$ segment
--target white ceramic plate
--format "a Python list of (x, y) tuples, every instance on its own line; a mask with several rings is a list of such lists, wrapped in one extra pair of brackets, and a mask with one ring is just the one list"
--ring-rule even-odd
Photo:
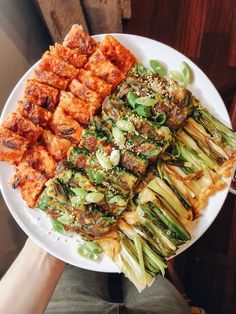
[[(51, 223), (44, 213), (38, 209), (29, 209), (25, 204), (21, 197), (19, 192), (12, 189), (8, 184), (9, 179), (13, 176), (13, 171), (12, 167), (5, 163), (0, 163), (0, 187), (6, 203), (11, 213), (24, 232), (44, 249), (53, 255), (66, 262), (82, 268), (98, 271), (107, 272), (118, 272), (116, 265), (104, 255), (99, 262), (88, 261), (82, 258), (77, 254), (76, 249), (80, 240), (79, 236), (75, 235), (61, 235), (51, 230)], [(170, 47), (159, 42), (139, 36), (123, 34), (114, 34), (115, 37), (134, 54), (141, 63), (147, 66), (150, 59), (156, 59), (162, 62), (168, 70), (173, 69), (178, 70), (181, 62), (186, 61), (192, 70), (194, 78), (193, 82), (189, 88), (200, 101), (226, 125), (230, 126), (229, 116), (222, 100), (216, 89), (204, 73), (190, 60), (182, 54)], [(189, 241), (178, 250), (177, 254), (185, 250), (193, 244), (208, 228), (214, 220), (219, 212), (229, 191), (227, 187), (210, 198), (208, 205), (203, 211), (203, 215), (200, 218), (189, 224), (188, 228), (193, 239)], [(17, 102), (22, 96), (24, 83), (31, 75), (35, 64), (20, 80), (13, 90), (6, 103), (1, 118), (2, 119), (10, 112), (15, 110)], [(99, 41), (105, 36), (103, 35), (98, 35), (94, 38)]]

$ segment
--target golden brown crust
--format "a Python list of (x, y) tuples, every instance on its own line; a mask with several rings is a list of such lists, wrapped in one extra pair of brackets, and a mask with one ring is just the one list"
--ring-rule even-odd
[(42, 146), (37, 144), (37, 145), (26, 151), (23, 157), (22, 161), (27, 163), (33, 168), (43, 174), (48, 178), (52, 177), (55, 171), (57, 164), (56, 162), (51, 156), (46, 149)]
[(73, 93), (63, 91), (60, 95), (60, 100), (58, 106), (62, 108), (65, 112), (78, 122), (82, 124), (88, 124), (91, 117), (95, 112), (95, 111), (94, 107), (91, 107), (88, 103), (83, 101), (77, 97), (72, 94)]
[(94, 91), (98, 93), (101, 98), (105, 98), (108, 94), (110, 94), (112, 89), (112, 85), (97, 77), (92, 74), (92, 72), (84, 70), (85, 69), (80, 69), (78, 76), (78, 78), (80, 81), (80, 82), (84, 84), (89, 88)]
[(2, 124), (2, 126), (23, 137), (27, 139), (29, 144), (33, 145), (41, 134), (43, 130), (42, 128), (34, 124), (30, 121), (26, 119), (18, 113), (14, 112), (11, 112), (5, 119)]
[(123, 73), (127, 73), (135, 62), (137, 61), (134, 55), (126, 48), (117, 41), (114, 37), (110, 35), (106, 35), (100, 44), (99, 47), (101, 50), (109, 60), (119, 68)]
[(83, 67), (87, 60), (87, 56), (86, 54), (82, 54), (80, 53), (80, 49), (70, 49), (70, 48), (57, 43), (53, 46), (50, 46), (50, 52), (56, 57), (61, 58), (65, 61), (69, 63), (74, 66), (74, 67), (79, 68)]
[(0, 160), (2, 161), (6, 161), (12, 164), (18, 164), (21, 160), (25, 151), (27, 148), (28, 141), (24, 138), (13, 132), (1, 126), (0, 127)]
[(123, 73), (114, 65), (109, 61), (106, 58), (100, 49), (97, 49), (92, 55), (89, 59), (85, 66), (85, 69), (90, 71), (96, 76), (97, 76), (102, 79), (113, 86), (114, 89), (125, 77)]
[(54, 133), (59, 136), (69, 140), (76, 144), (80, 141), (82, 135), (83, 127), (76, 121), (69, 116), (65, 114), (62, 108), (61, 107), (57, 107), (55, 111), (49, 124)]
[(42, 139), (47, 149), (53, 158), (57, 161), (59, 161), (66, 157), (67, 152), (69, 148), (72, 144), (69, 140), (65, 139), (62, 138), (54, 134), (50, 131), (48, 130), (44, 130), (42, 135)]
[(97, 109), (100, 108), (101, 104), (101, 99), (98, 94), (94, 91), (90, 89), (84, 84), (82, 84), (79, 80), (75, 79), (73, 79), (70, 84), (69, 86), (69, 90), (76, 96), (87, 103), (91, 106)]
[(40, 82), (56, 88), (60, 90), (66, 90), (67, 87), (69, 82), (69, 79), (64, 78), (55, 74), (55, 73), (47, 71), (41, 71), (41, 70), (37, 68), (34, 72), (32, 79), (37, 80)]
[(66, 36), (64, 40), (63, 45), (68, 47), (72, 49), (76, 49), (77, 48), (81, 54), (85, 54), (88, 55), (92, 54), (95, 50), (97, 46), (97, 42), (86, 33), (83, 29), (81, 25), (75, 24), (76, 25), (72, 25), (71, 29)]
[(39, 64), (39, 69), (42, 71), (47, 71), (55, 73), (57, 75), (71, 79), (77, 76), (78, 72), (78, 71), (73, 65), (69, 64), (62, 59), (60, 58), (55, 57), (53, 54), (48, 51), (46, 51), (43, 55), (43, 56)]
[(53, 111), (58, 101), (59, 94), (58, 90), (50, 86), (45, 85), (34, 80), (28, 80), (25, 85), (24, 96), (27, 99), (32, 103), (50, 111)]
[(16, 112), (20, 113), (22, 116), (29, 120), (33, 123), (42, 127), (46, 127), (46, 126), (52, 115), (53, 114), (49, 111), (37, 105), (32, 104), (29, 100), (25, 99), (26, 100), (22, 100), (18, 101), (18, 106)]
[(31, 208), (35, 207), (35, 205), (40, 194), (47, 180), (47, 179), (43, 174), (29, 166), (29, 164), (24, 162), (21, 162), (13, 178), (11, 179), (10, 184), (11, 184), (13, 188), (20, 188), (22, 197), (29, 207)]

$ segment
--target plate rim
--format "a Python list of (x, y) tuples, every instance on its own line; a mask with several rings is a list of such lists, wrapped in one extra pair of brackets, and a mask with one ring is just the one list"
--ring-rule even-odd
[[(38, 238), (38, 236), (28, 229), (24, 222), (17, 216), (16, 210), (12, 209), (8, 199), (9, 197), (5, 193), (3, 179), (1, 172), (0, 173), (0, 189), (2, 193), (3, 198), (6, 204), (8, 209), (15, 220), (20, 227), (26, 234), (29, 237), (39, 245), (39, 246), (52, 255), (66, 262), (82, 268), (94, 271), (102, 272), (106, 272), (106, 270), (96, 269), (96, 265), (91, 268), (90, 266), (86, 268), (86, 261), (84, 266), (79, 266), (73, 263), (71, 263), (70, 259), (64, 256), (63, 257), (58, 254), (56, 250), (51, 250), (45, 241)], [(157, 40), (142, 36), (133, 34), (121, 33), (106, 33), (104, 34), (97, 34), (91, 37), (96, 39), (99, 38), (99, 39), (109, 34), (115, 37), (124, 38), (129, 38), (131, 37), (134, 41), (138, 39), (144, 39), (153, 42), (153, 44), (157, 44), (162, 46), (166, 49), (170, 50), (174, 53), (182, 56), (189, 62), (190, 66), (194, 66), (204, 77), (210, 83), (211, 87), (217, 95), (221, 101), (225, 112), (225, 116), (224, 117), (227, 121), (229, 127), (232, 127), (228, 112), (223, 100), (218, 91), (212, 82), (199, 66), (181, 52), (170, 46)], [(10, 102), (11, 104), (11, 99), (17, 91), (22, 83), (24, 84), (29, 74), (30, 74), (40, 61), (39, 59), (23, 74), (16, 84), (12, 90), (5, 103), (3, 109), (1, 113), (0, 122), (1, 123), (7, 113)], [(172, 258), (178, 255), (189, 248), (191, 246), (207, 231), (216, 218), (220, 212), (228, 194), (229, 186), (229, 181), (228, 183), (228, 187), (223, 190), (225, 193), (223, 198), (222, 205), (214, 216), (213, 219), (208, 222), (204, 230), (198, 237), (193, 240), (188, 241), (185, 248), (185, 245), (181, 245), (177, 252)], [(107, 271), (110, 272), (119, 272), (118, 268), (115, 266), (113, 271)], [(13, 166), (8, 164), (10, 168)], [(109, 261), (112, 263), (115, 265), (113, 261)], [(1, 169), (1, 163), (0, 166)]]

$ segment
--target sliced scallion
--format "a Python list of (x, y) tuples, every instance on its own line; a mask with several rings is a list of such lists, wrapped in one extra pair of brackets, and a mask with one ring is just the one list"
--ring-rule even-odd
[(112, 164), (114, 167), (118, 165), (120, 160), (120, 151), (118, 150), (112, 150), (111, 154), (110, 155), (110, 160)]
[(116, 125), (120, 130), (128, 132), (135, 132), (135, 129), (133, 124), (132, 123), (132, 122), (122, 119), (121, 119), (117, 121), (116, 124)]
[(98, 161), (102, 168), (106, 169), (107, 170), (111, 170), (113, 167), (109, 157), (105, 155), (105, 153), (99, 150), (97, 151), (96, 152), (96, 156)]
[(72, 224), (74, 220), (74, 218), (70, 215), (67, 213), (62, 214), (59, 218), (58, 216), (57, 220), (58, 221), (63, 224), (68, 225)]
[(162, 64), (155, 60), (150, 60), (150, 65), (154, 72), (155, 73), (161, 76), (164, 76), (166, 72), (164, 67), (163, 66)]
[(88, 193), (86, 197), (86, 202), (89, 203), (98, 203), (104, 198), (104, 194), (99, 192), (90, 192), (92, 193)]
[(145, 107), (151, 107), (157, 103), (157, 99), (153, 98), (145, 97), (140, 97), (136, 99), (136, 104), (141, 105)]
[(88, 175), (90, 182), (92, 182), (96, 184), (100, 184), (104, 181), (104, 177), (103, 176), (100, 172), (93, 169), (87, 169), (86, 171)]
[(127, 99), (130, 105), (135, 109), (136, 101), (136, 99), (139, 97), (132, 92), (129, 92), (127, 95)]
[(156, 124), (160, 126), (164, 124), (166, 120), (166, 116), (165, 112), (161, 111), (158, 111), (155, 117)]
[(121, 130), (117, 127), (113, 127), (112, 130), (112, 134), (118, 146), (123, 146), (125, 143), (126, 139), (124, 134), (122, 130)]
[(65, 234), (65, 230), (62, 223), (59, 221), (52, 219), (51, 220), (52, 226), (54, 231), (59, 232), (57, 233)]
[(150, 107), (145, 107), (141, 105), (139, 105), (136, 109), (137, 114), (143, 117), (147, 117), (151, 116), (151, 112)]

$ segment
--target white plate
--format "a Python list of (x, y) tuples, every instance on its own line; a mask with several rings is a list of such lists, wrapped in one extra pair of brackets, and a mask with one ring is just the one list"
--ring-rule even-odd
[[(98, 271), (107, 272), (119, 272), (115, 264), (105, 256), (98, 262), (89, 261), (82, 258), (75, 252), (80, 238), (76, 235), (69, 235), (65, 236), (52, 231), (50, 222), (43, 212), (38, 209), (29, 209), (25, 204), (21, 197), (19, 192), (12, 189), (8, 184), (9, 179), (13, 176), (13, 168), (6, 163), (0, 163), (0, 187), (6, 203), (10, 211), (17, 222), (24, 231), (30, 237), (44, 249), (53, 255), (66, 262), (82, 268)], [(178, 70), (181, 62), (186, 61), (192, 70), (194, 77), (193, 83), (189, 87), (195, 96), (213, 113), (226, 125), (230, 126), (230, 120), (227, 111), (221, 98), (216, 89), (204, 73), (190, 60), (182, 54), (170, 47), (159, 42), (139, 36), (123, 34), (113, 34), (117, 39), (132, 52), (136, 55), (137, 59), (143, 64), (147, 66), (150, 59), (156, 59), (162, 62), (168, 70), (173, 69)], [(224, 202), (228, 192), (228, 187), (210, 198), (208, 205), (203, 211), (203, 215), (188, 226), (192, 239), (178, 249), (177, 254), (185, 250), (195, 242), (208, 228), (214, 220), (219, 212)], [(17, 100), (21, 98), (23, 91), (24, 82), (31, 76), (34, 65), (20, 80), (13, 90), (7, 101), (1, 117), (2, 119), (10, 112), (16, 109)], [(93, 36), (98, 40), (102, 39), (104, 35)]]

